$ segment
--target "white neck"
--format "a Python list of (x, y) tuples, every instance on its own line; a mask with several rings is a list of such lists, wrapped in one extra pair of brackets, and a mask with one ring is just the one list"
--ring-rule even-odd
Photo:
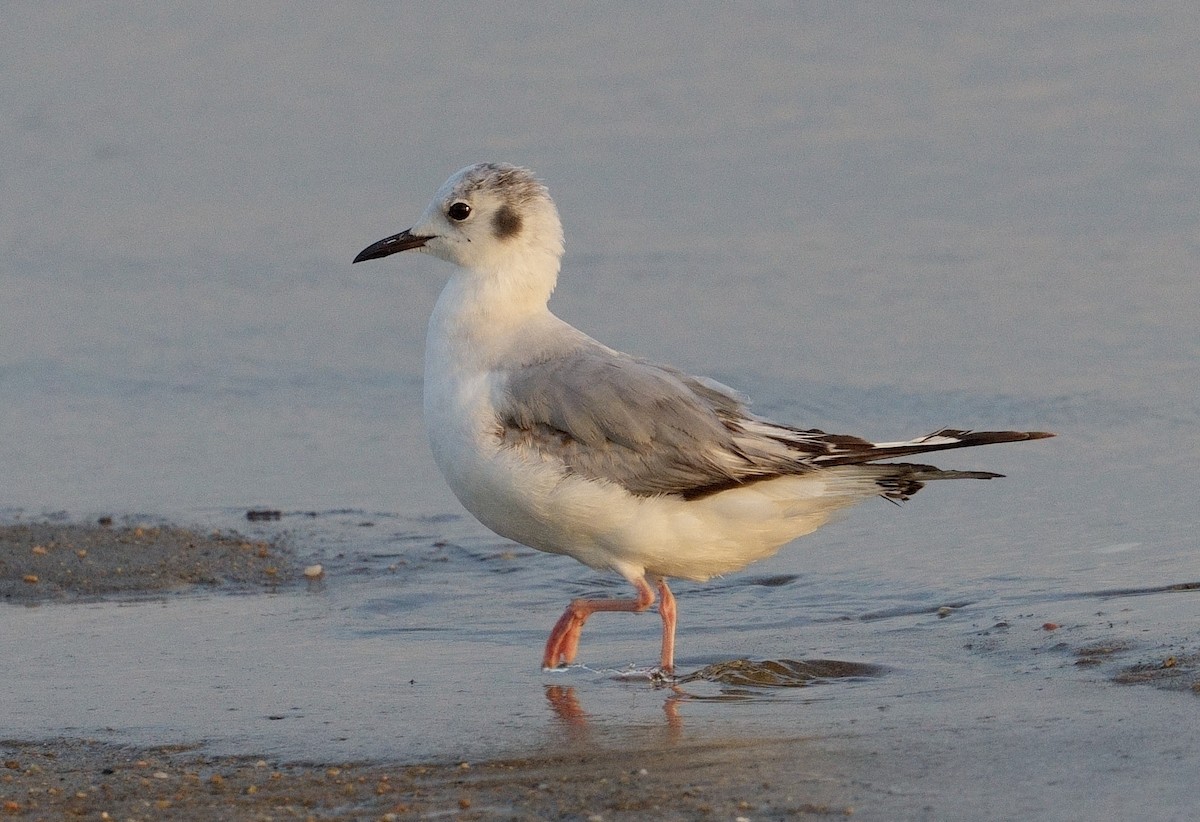
[(437, 360), (447, 362), (446, 355), (451, 355), (460, 363), (473, 362), (484, 368), (489, 367), (499, 354), (517, 344), (523, 329), (539, 325), (551, 316), (547, 304), (556, 283), (559, 260), (529, 254), (514, 265), (511, 259), (502, 271), (481, 269), (458, 269), (449, 280), (438, 299), (430, 319), (427, 342), (427, 367)]

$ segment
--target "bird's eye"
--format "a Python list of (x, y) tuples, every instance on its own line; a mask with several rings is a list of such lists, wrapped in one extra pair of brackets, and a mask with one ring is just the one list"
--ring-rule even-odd
[(450, 205), (447, 211), (447, 215), (452, 219), (460, 222), (465, 220), (471, 215), (471, 208), (469, 204), (459, 201)]

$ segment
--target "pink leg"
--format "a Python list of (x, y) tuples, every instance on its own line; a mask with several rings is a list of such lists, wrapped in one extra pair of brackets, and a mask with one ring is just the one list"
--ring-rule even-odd
[[(571, 602), (552, 630), (546, 644), (542, 667), (548, 669), (570, 664), (576, 656), (581, 631), (589, 616), (596, 612), (638, 612), (647, 610), (654, 602), (656, 596), (643, 578), (633, 581), (638, 593), (637, 599), (606, 599), (600, 600), (576, 599)], [(672, 638), (674, 625), (674, 611), (672, 598), (671, 618)], [(665, 634), (666, 616), (664, 616), (664, 658), (667, 653)], [(660, 590), (666, 589), (660, 581)]]
[(676, 621), (676, 601), (664, 578), (659, 578), (657, 585), (660, 596), (659, 611), (663, 626), (660, 662), (660, 669), (662, 673), (669, 675), (673, 673), (674, 667), (673, 659)]

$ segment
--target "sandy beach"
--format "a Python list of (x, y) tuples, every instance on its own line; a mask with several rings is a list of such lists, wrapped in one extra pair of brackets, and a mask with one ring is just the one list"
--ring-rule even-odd
[(442, 764), (362, 763), (281, 763), (247, 757), (208, 757), (183, 748), (118, 749), (84, 740), (64, 740), (52, 743), (0, 743), (4, 769), (0, 776), (1, 814), (21, 819), (93, 818), (123, 820), (247, 819), (380, 820), (423, 818), (547, 820), (720, 819), (780, 819), (854, 816), (853, 805), (829, 804), (830, 797), (844, 798), (843, 788), (781, 770), (780, 761), (790, 761), (794, 745), (731, 743), (663, 750)]

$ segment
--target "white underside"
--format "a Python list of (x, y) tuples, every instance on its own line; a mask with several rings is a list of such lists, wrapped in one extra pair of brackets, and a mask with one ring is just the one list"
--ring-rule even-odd
[(738, 570), (777, 552), (782, 545), (825, 524), (834, 511), (879, 492), (873, 480), (852, 477), (850, 469), (834, 468), (809, 475), (778, 478), (689, 501), (676, 496), (636, 497), (613, 483), (582, 478), (565, 473), (561, 467), (541, 463), (513, 449), (475, 450), (475, 459), (463, 460), (462, 453), (442, 462), (451, 487), (467, 509), (485, 525), (505, 537), (543, 551), (568, 555), (593, 568), (615, 570), (631, 580), (648, 575), (701, 580)]

